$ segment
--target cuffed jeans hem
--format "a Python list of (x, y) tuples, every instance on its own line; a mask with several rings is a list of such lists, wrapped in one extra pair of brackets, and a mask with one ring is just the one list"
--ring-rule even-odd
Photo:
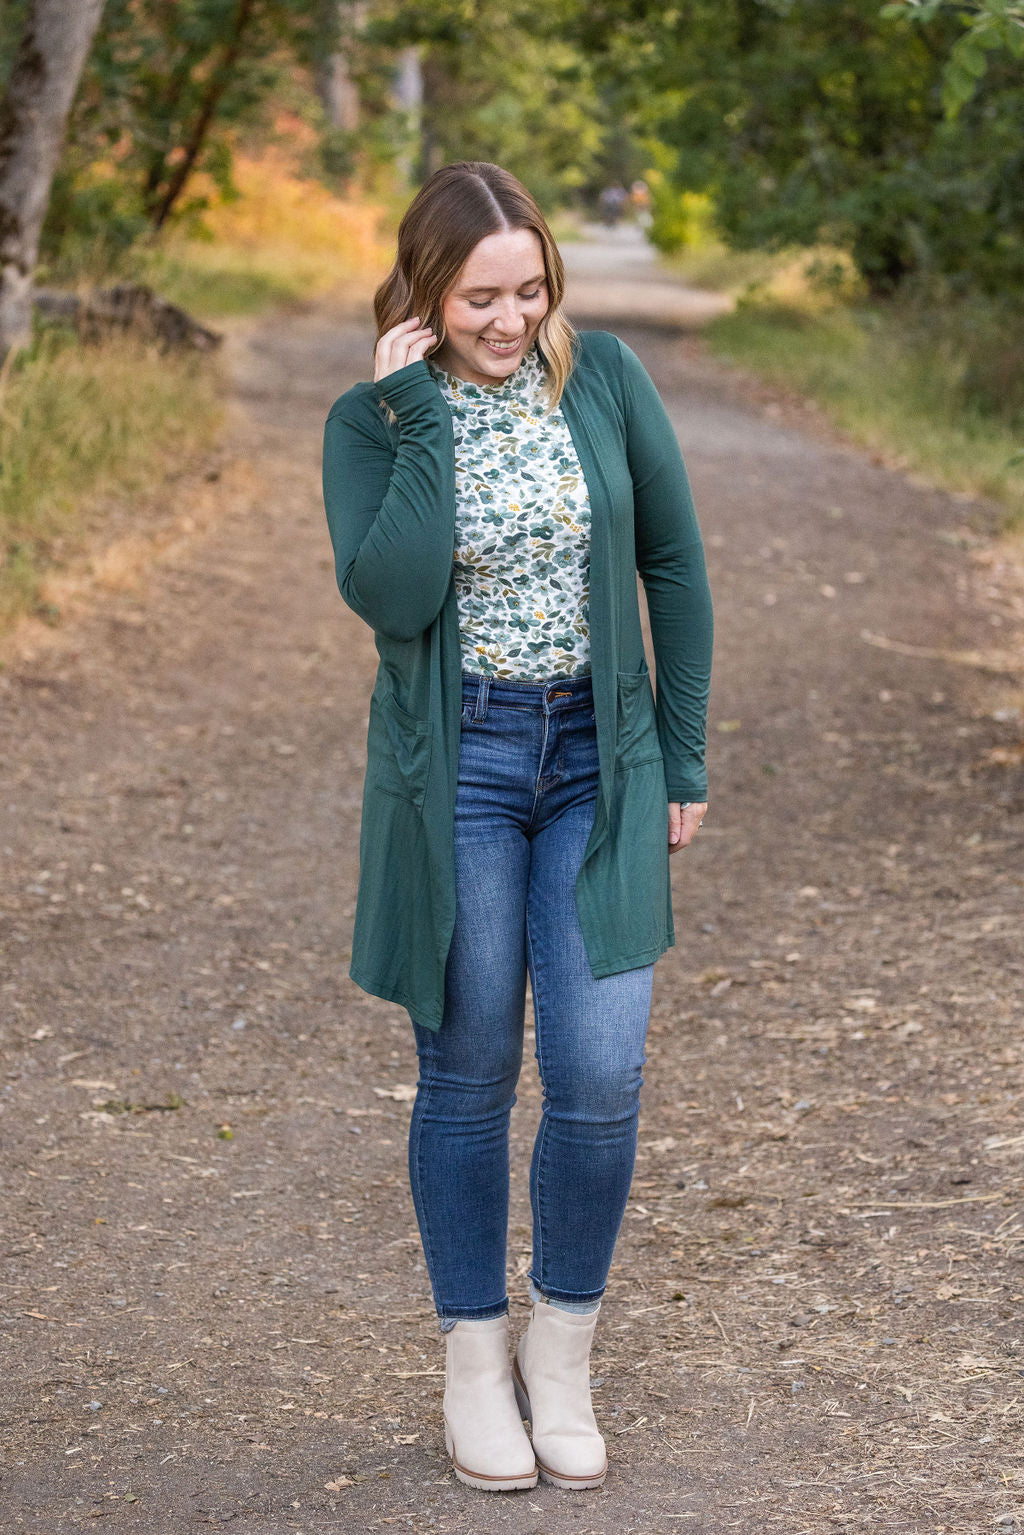
[(472, 1308), (447, 1306), (436, 1308), (442, 1332), (450, 1331), (458, 1320), (480, 1320), (491, 1319), (506, 1314), (510, 1308), (507, 1295), (503, 1301), (489, 1306)]
[(577, 1310), (585, 1313), (596, 1309), (604, 1294), (604, 1288), (594, 1292), (566, 1292), (548, 1287), (541, 1289), (533, 1274), (528, 1272), (527, 1276), (530, 1282), (529, 1295), (531, 1302), (536, 1303), (545, 1301), (557, 1303), (562, 1309)]

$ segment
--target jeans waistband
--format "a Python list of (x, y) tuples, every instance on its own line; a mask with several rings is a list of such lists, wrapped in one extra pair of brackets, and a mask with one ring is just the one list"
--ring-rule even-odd
[(537, 680), (495, 677), (463, 671), (462, 676), (463, 701), (475, 705), (475, 715), (482, 716), (489, 702), (496, 705), (513, 704), (519, 707), (535, 706), (539, 709), (567, 708), (583, 704), (591, 704), (593, 699), (592, 678), (590, 673), (567, 677), (553, 677), (546, 680)]

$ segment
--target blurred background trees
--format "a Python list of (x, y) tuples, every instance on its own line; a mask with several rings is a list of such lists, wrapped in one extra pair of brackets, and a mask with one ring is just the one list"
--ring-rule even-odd
[[(879, 6), (875, 0), (701, 0), (673, 6), (600, 0), (580, 23), (578, 35), (604, 78), (626, 93), (636, 130), (657, 142), (666, 169), (653, 238), (668, 249), (680, 239), (674, 206), (685, 192), (710, 195), (715, 229), (736, 249), (826, 245), (846, 249), (873, 294), (891, 294), (910, 278), (939, 277), (954, 291), (1019, 288), (1024, 267), (1024, 8), (993, 0), (986, 7), (935, 3)], [(952, 59), (959, 111), (952, 116), (947, 81)], [(999, 29), (980, 30), (987, 19), (1000, 21)]]
[[(70, 121), (42, 241), (46, 257), (71, 268), (88, 254), (98, 267), (168, 223), (192, 219), (212, 197), (233, 194), (232, 153), (240, 142), (265, 134), (284, 106), (316, 129), (318, 173), (336, 187), (409, 188), (454, 157), (496, 159), (522, 177), (545, 205), (594, 209), (601, 186), (656, 171), (654, 240), (668, 250), (693, 234), (694, 193), (707, 199), (705, 224), (735, 249), (828, 245), (846, 250), (873, 294), (893, 293), (911, 278), (938, 278), (953, 291), (1006, 292), (1024, 278), (1024, 5), (1014, 0), (711, 0), (594, 0), (282, 0), (107, 0)], [(28, 0), (6, 0), (0, 64), (8, 74)]]
[[(710, 345), (820, 400), (846, 428), (870, 443), (898, 443), (901, 456), (956, 486), (1021, 500), (1019, 439), (1024, 431), (1024, 0), (348, 0), (0, 0), (0, 330), (26, 335), (32, 268), (38, 282), (67, 287), (140, 279), (209, 322), (254, 312), (271, 302), (366, 292), (388, 259), (396, 222), (415, 187), (442, 163), (469, 157), (501, 162), (533, 190), (563, 240), (622, 204), (676, 275), (732, 293), (738, 307), (707, 331)], [(39, 466), (76, 367), (81, 389), (65, 420), (52, 504), (70, 507), (84, 484), (81, 467), (101, 398), (110, 437), (89, 474), (121, 476), (134, 401), (171, 380), (167, 364), (120, 352), (113, 373), (137, 370), (117, 421), (110, 383), (69, 332), (36, 317), (36, 335), (0, 372), (0, 590), (23, 567), (27, 593), (60, 519), (40, 516)], [(53, 55), (45, 93), (33, 86), (40, 37)]]

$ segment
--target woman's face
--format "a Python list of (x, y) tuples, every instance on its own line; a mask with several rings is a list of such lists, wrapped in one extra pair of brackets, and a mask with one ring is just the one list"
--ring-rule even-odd
[(533, 229), (498, 232), (482, 239), (470, 253), (455, 284), (441, 304), (447, 338), (432, 359), (439, 366), (468, 382), (483, 385), (499, 384), (515, 370), (532, 343), (549, 306), (542, 243)]

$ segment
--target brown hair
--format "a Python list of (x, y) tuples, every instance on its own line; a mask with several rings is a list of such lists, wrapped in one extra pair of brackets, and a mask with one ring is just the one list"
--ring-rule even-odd
[(416, 314), (438, 337), (434, 352), (443, 344), (446, 334), (441, 305), (475, 246), (488, 235), (509, 230), (533, 230), (541, 240), (550, 305), (537, 334), (538, 345), (547, 371), (549, 407), (552, 411), (558, 404), (573, 365), (572, 342), (577, 333), (562, 310), (565, 282), (564, 265), (548, 225), (530, 192), (510, 173), (490, 162), (466, 161), (442, 166), (422, 185), (400, 222), (395, 266), (375, 292), (374, 305), (378, 336)]

